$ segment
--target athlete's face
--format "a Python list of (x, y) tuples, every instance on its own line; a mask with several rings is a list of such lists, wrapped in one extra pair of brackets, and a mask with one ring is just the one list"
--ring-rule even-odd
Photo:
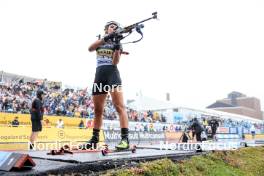
[(114, 24), (110, 24), (108, 27), (107, 33), (109, 34), (115, 32), (113, 31), (117, 31), (115, 30), (119, 27), (118, 26)]

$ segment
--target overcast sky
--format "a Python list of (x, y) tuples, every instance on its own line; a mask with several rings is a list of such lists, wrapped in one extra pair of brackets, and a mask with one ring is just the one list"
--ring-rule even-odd
[[(118, 21), (124, 26), (141, 20), (150, 17), (152, 12), (157, 11), (160, 20), (153, 20), (145, 23), (144, 38), (140, 43), (126, 45), (122, 47), (131, 54), (127, 56), (122, 56), (119, 68), (123, 82), (126, 98), (133, 98), (140, 89), (142, 94), (165, 101), (165, 93), (170, 92), (172, 102), (178, 106), (183, 106), (193, 108), (204, 108), (219, 99), (225, 98), (230, 91), (238, 91), (250, 96), (259, 97), (264, 104), (263, 64), (264, 54), (264, 0), (183, 0), (179, 1), (149, 0), (137, 0), (129, 1), (123, 0), (111, 1), (95, 0), (97, 1), (83, 0), (74, 1), (70, 0), (0, 0), (0, 70), (23, 75), (57, 81), (76, 86), (85, 87), (91, 87), (95, 71), (96, 64), (95, 53), (89, 53), (86, 48), (96, 40), (96, 36), (103, 33), (103, 27), (106, 22), (112, 20)], [(135, 40), (139, 36), (134, 34), (128, 40)]]

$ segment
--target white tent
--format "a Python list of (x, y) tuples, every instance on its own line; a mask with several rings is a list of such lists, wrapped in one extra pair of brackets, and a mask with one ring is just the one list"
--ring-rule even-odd
[(178, 108), (180, 112), (184, 112), (183, 114), (187, 115), (188, 117), (189, 112), (192, 112), (192, 114), (200, 114), (212, 116), (218, 117), (222, 119), (230, 119), (238, 121), (247, 121), (255, 123), (263, 123), (263, 120), (256, 119), (251, 117), (237, 114), (220, 111), (218, 111), (211, 109), (204, 109), (200, 110), (196, 109), (181, 107), (180, 107)]
[(176, 106), (172, 104), (169, 102), (158, 100), (151, 98), (143, 96), (137, 96), (135, 100), (128, 104), (127, 103), (127, 107), (128, 107), (135, 110), (140, 111), (157, 110), (163, 110), (175, 108)]

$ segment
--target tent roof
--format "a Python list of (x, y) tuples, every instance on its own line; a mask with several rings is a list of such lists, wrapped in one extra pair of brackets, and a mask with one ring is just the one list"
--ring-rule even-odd
[(176, 106), (169, 102), (158, 100), (151, 98), (143, 96), (137, 96), (135, 100), (128, 104), (127, 103), (127, 107), (131, 108), (132, 109), (140, 111), (155, 110), (163, 110), (172, 108), (176, 108)]

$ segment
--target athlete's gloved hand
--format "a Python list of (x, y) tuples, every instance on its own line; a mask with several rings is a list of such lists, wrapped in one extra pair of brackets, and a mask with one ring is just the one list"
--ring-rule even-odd
[(107, 35), (103, 37), (104, 42), (106, 42), (110, 40), (114, 40), (112, 39), (117, 35), (114, 33), (109, 33), (111, 34), (107, 34)]
[(114, 44), (114, 48), (112, 49), (116, 50), (120, 50), (121, 49), (121, 45), (118, 41), (118, 43)]

